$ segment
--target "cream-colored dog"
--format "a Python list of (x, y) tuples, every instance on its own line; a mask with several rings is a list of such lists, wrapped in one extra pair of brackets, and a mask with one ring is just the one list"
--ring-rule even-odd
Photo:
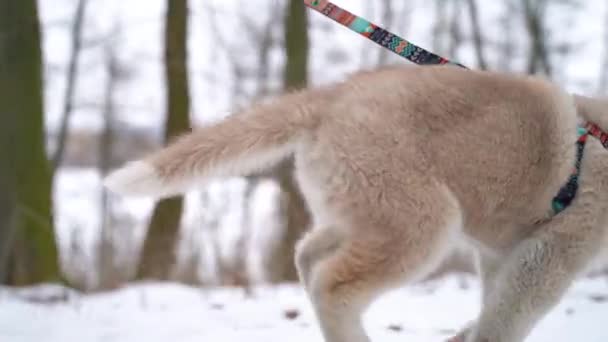
[(579, 191), (572, 205), (554, 217), (551, 201), (568, 179), (574, 167), (578, 120), (587, 120), (608, 128), (604, 102), (570, 94), (547, 82), (536, 78), (466, 70), (447, 66), (412, 67), (407, 66), (360, 73), (339, 84), (287, 94), (269, 103), (257, 105), (181, 138), (168, 147), (140, 161), (134, 162), (111, 174), (105, 181), (110, 190), (127, 195), (167, 196), (185, 191), (195, 183), (208, 177), (242, 175), (266, 168), (294, 154), (297, 178), (314, 218), (314, 229), (299, 243), (296, 259), (301, 278), (313, 304), (327, 342), (361, 342), (369, 340), (361, 324), (361, 314), (372, 301), (383, 292), (419, 279), (432, 270), (453, 247), (463, 242), (477, 251), (483, 286), (483, 306), (478, 320), (456, 338), (468, 342), (503, 342), (522, 341), (541, 318), (556, 305), (569, 286), (599, 252), (608, 234), (608, 154), (597, 139), (589, 138), (584, 151)]

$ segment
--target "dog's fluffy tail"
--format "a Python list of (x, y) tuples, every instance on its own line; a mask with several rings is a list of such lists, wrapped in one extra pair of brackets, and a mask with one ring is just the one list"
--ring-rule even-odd
[(233, 176), (244, 175), (258, 171), (276, 164), (290, 155), (299, 141), (318, 124), (318, 116), (308, 93), (302, 92), (283, 96), (271, 103), (261, 104), (240, 113), (234, 114), (215, 124), (204, 127), (180, 138), (163, 149), (142, 160), (131, 162), (108, 175), (104, 181), (105, 186), (113, 192), (128, 195), (145, 195), (159, 197), (165, 197), (183, 192), (199, 180), (216, 176)]

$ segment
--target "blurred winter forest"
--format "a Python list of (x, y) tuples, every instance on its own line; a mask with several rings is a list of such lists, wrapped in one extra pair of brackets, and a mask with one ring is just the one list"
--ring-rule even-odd
[[(290, 161), (256, 176), (233, 179), (218, 179), (193, 189), (186, 195), (156, 202), (152, 199), (119, 197), (106, 192), (99, 181), (107, 172), (129, 160), (140, 157), (197, 126), (218, 120), (239, 109), (287, 90), (338, 81), (353, 72), (388, 64), (409, 63), (305, 7), (301, 0), (18, 0), (0, 0), (0, 283), (19, 286), (45, 282), (60, 282), (84, 291), (108, 290), (136, 280), (166, 280), (202, 286), (221, 285), (249, 286), (253, 284), (297, 281), (292, 257), (295, 242), (306, 229), (310, 217), (292, 177)], [(432, 51), (475, 68), (545, 75), (571, 91), (589, 95), (605, 94), (608, 89), (608, 2), (599, 0), (515, 0), (493, 1), (467, 0), (349, 0), (334, 2)], [(466, 255), (458, 255), (437, 272), (471, 269)]]

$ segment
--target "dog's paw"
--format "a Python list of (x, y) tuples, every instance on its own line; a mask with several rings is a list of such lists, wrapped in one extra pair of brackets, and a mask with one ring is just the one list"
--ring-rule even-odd
[(476, 321), (472, 321), (467, 324), (459, 333), (452, 337), (447, 340), (446, 342), (467, 342), (467, 338), (472, 334), (474, 330), (476, 325)]
[(445, 342), (466, 342), (466, 339), (468, 335), (468, 332), (461, 332), (456, 335), (446, 340)]
[(465, 340), (463, 336), (459, 335), (452, 337), (445, 341), (446, 342), (465, 342)]

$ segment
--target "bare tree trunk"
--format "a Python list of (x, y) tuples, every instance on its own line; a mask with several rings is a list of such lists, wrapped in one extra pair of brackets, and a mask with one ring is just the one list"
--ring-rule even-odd
[[(294, 257), (295, 244), (309, 224), (310, 218), (303, 198), (300, 193), (293, 174), (293, 159), (282, 163), (277, 170), (277, 178), (283, 192), (283, 202), (285, 217), (285, 230), (281, 241), (271, 253), (270, 260), (274, 263), (269, 272), (272, 281), (298, 281), (297, 272), (295, 268)], [(303, 2), (299, 0), (289, 0), (285, 21), (285, 48), (287, 59), (284, 74), (284, 87), (287, 91), (307, 86), (308, 55), (307, 13)]]
[(274, 26), (271, 18), (271, 20), (266, 25), (258, 40), (259, 42), (258, 66), (257, 71), (257, 78), (256, 82), (258, 86), (255, 98), (265, 98), (269, 93), (269, 89), (268, 85), (270, 73), (269, 67), (270, 63), (270, 53), (274, 44), (272, 34)]
[[(122, 280), (120, 276), (121, 269), (118, 266), (116, 255), (117, 242), (114, 239), (113, 217), (108, 194), (106, 187), (101, 187), (100, 192), (100, 236), (98, 250), (98, 288), (103, 289), (109, 289), (116, 288)], [(115, 51), (111, 43), (107, 43), (111, 45), (106, 48), (106, 69), (107, 76), (103, 107), (104, 126), (99, 139), (99, 150), (98, 169), (102, 177), (107, 173), (111, 166), (112, 145), (114, 130), (114, 118), (116, 109), (114, 99), (115, 89), (120, 77), (120, 71)]]
[[(268, 176), (269, 171), (263, 171), (256, 174), (247, 176), (246, 178), (247, 182), (243, 197), (242, 233), (237, 244), (239, 251), (236, 256), (235, 273), (240, 276), (236, 281), (247, 289), (249, 289), (251, 284), (251, 280), (249, 276), (247, 260), (251, 247), (252, 231), (253, 231), (252, 218), (253, 205), (252, 198), (254, 192), (263, 177), (262, 173)], [(256, 100), (262, 99), (268, 96), (270, 92), (269, 86), (270, 70), (270, 53), (275, 43), (272, 36), (274, 25), (272, 19), (264, 26), (262, 31), (257, 35), (256, 39), (258, 43), (258, 64), (256, 78), (257, 89), (254, 98)], [(275, 18), (279, 12), (273, 7), (274, 12), (270, 18)]]
[[(15, 156), (17, 135), (17, 128), (15, 116), (9, 108), (2, 105), (2, 100), (0, 100), (0, 157), (0, 194), (0, 284), (8, 282), (9, 270), (9, 260), (12, 250), (16, 225), (17, 206), (16, 185), (17, 179), (15, 167), (16, 160)], [(11, 67), (6, 64), (6, 56), (0, 53), (0, 72), (6, 67)], [(4, 81), (0, 74), (0, 93), (6, 95), (5, 88), (9, 83)], [(0, 46), (8, 46), (8, 42), (0, 36)], [(5, 28), (0, 24), (1, 33)]]
[(285, 45), (286, 63), (283, 78), (283, 86), (286, 91), (303, 88), (308, 85), (308, 55), (309, 51), (308, 22), (307, 12), (303, 2), (296, 0), (289, 0), (284, 22), (285, 32)]
[[(15, 184), (17, 180), (15, 169), (15, 160), (14, 151), (18, 148), (15, 146), (16, 138), (16, 127), (14, 117), (10, 112), (5, 112), (0, 104), (0, 156), (0, 189), (0, 220), (0, 284), (4, 283), (8, 281), (8, 276), (9, 258), (13, 244), (16, 225), (16, 212), (17, 202)], [(0, 92), (4, 95), (3, 89), (4, 83), (0, 80)], [(0, 66), (2, 61), (0, 59)]]
[(276, 282), (287, 281), (297, 281), (298, 277), (294, 259), (295, 247), (296, 243), (309, 226), (310, 222), (310, 216), (307, 210), (306, 204), (301, 194), (293, 176), (293, 160), (288, 160), (279, 168), (278, 175), (279, 184), (282, 190), (281, 197), (281, 204), (283, 215), (283, 221), (285, 229), (282, 233), (280, 240), (272, 251), (269, 259), (271, 264), (269, 269), (270, 281)]
[[(187, 132), (190, 128), (189, 114), (190, 106), (187, 66), (187, 55), (188, 11), (187, 0), (167, 0), (167, 7), (165, 33), (165, 76), (167, 83), (167, 102), (165, 140), (167, 144), (173, 137)], [(155, 207), (144, 244), (138, 272), (138, 278), (149, 278), (161, 280), (169, 279), (172, 268), (176, 261), (175, 249), (177, 245), (183, 205), (183, 197), (174, 197), (160, 201)]]
[(75, 88), (78, 72), (78, 67), (79, 59), (82, 48), (82, 37), (83, 25), (85, 14), (86, 5), (88, 0), (79, 0), (77, 6), (71, 30), (71, 50), (69, 59), (65, 93), (62, 113), (61, 115), (60, 128), (56, 138), (57, 144), (55, 151), (52, 158), (52, 167), (53, 173), (61, 164), (64, 154), (68, 136), (69, 126), (69, 122), (73, 112)]
[(211, 31), (214, 32), (215, 38), (217, 42), (217, 46), (222, 49), (225, 50), (227, 59), (230, 63), (231, 72), (234, 78), (231, 97), (234, 101), (238, 101), (244, 97), (245, 93), (244, 87), (245, 71), (238, 57), (233, 52), (231, 47), (221, 34), (220, 27), (215, 14), (214, 9), (209, 6), (205, 3), (206, 10), (209, 14), (209, 23), (211, 27)]
[(260, 182), (263, 177), (257, 176), (249, 176), (247, 179), (248, 182), (245, 189), (243, 197), (244, 210), (243, 217), (243, 227), (247, 226), (251, 229), (252, 214), (253, 209), (252, 200), (253, 194)]
[(185, 284), (193, 286), (202, 285), (202, 283), (199, 272), (199, 267), (201, 264), (201, 246), (199, 242), (200, 237), (200, 233), (192, 233), (184, 239), (185, 243), (182, 247), (184, 250), (185, 255), (177, 265), (175, 269), (172, 273), (172, 280)]
[(551, 77), (553, 73), (548, 53), (547, 44), (544, 33), (544, 20), (548, 4), (547, 0), (522, 0), (526, 25), (530, 38), (530, 55), (527, 70), (529, 74), (535, 74), (541, 69), (547, 76)]
[(14, 237), (11, 249), (8, 282), (14, 285), (21, 285), (60, 280), (59, 265), (53, 224), (51, 191), (52, 183), (51, 174), (45, 150), (42, 68), (42, 57), (37, 2), (33, 0), (10, 1), (1, 0), (0, 7), (0, 116), (15, 133), (7, 135), (15, 140), (7, 144), (8, 149), (2, 158), (12, 161), (11, 166), (1, 165), (6, 168), (0, 174), (14, 177), (12, 194), (7, 194), (5, 207), (7, 227), (1, 227)]
[(602, 66), (600, 72), (600, 76), (598, 88), (598, 94), (602, 95), (606, 95), (608, 91), (608, 9), (607, 7), (604, 17), (604, 31), (603, 38), (604, 42), (603, 50), (604, 48), (603, 55)]
[(435, 17), (435, 21), (433, 26), (432, 35), (432, 48), (435, 53), (442, 55), (446, 53), (445, 35), (447, 30), (448, 25), (447, 12), (447, 0), (435, 0), (434, 3)]
[(484, 42), (480, 24), (479, 13), (477, 4), (477, 0), (467, 0), (470, 19), (471, 21), (473, 41), (475, 49), (475, 55), (476, 53), (478, 67), (482, 70), (486, 70), (488, 68), (484, 52)]
[(460, 0), (456, 0), (452, 2), (452, 9), (451, 18), (449, 22), (449, 37), (448, 46), (449, 46), (447, 54), (450, 59), (458, 60), (458, 51), (462, 44), (463, 39), (462, 35), (461, 20), (461, 4)]
[(501, 33), (501, 38), (499, 50), (499, 57), (498, 66), (499, 70), (508, 71), (512, 71), (512, 63), (514, 59), (516, 47), (513, 31), (514, 27), (514, 18), (513, 14), (518, 10), (515, 0), (505, 0), (505, 12), (501, 17), (500, 21)]
[[(103, 129), (100, 135), (98, 146), (99, 150), (98, 169), (102, 177), (106, 175), (111, 167), (111, 159), (113, 147), (112, 145), (114, 130), (114, 122), (115, 110), (114, 95), (119, 76), (119, 70), (117, 58), (113, 47), (106, 47), (106, 70), (107, 76), (102, 113), (104, 122)], [(100, 206), (101, 226), (102, 230), (111, 225), (111, 219), (108, 215), (109, 204), (106, 187), (101, 187), (101, 208)]]

